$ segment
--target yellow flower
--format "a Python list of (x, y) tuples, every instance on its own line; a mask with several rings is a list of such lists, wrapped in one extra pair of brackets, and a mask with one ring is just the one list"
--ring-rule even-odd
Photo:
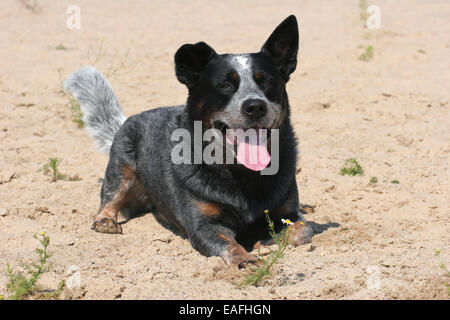
[(268, 214), (269, 212), (268, 208), (267, 210), (266, 208), (264, 211), (265, 214)]
[(46, 232), (42, 231), (39, 233), (43, 236), (46, 234), (44, 233)]
[(293, 222), (291, 220), (287, 219), (281, 219), (282, 223), (285, 224), (289, 225), (293, 225)]
[(305, 224), (301, 221), (300, 220), (299, 224), (303, 225)]

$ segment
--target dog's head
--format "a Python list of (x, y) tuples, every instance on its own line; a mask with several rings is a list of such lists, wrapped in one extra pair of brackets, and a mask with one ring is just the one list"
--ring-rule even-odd
[(296, 69), (298, 45), (298, 27), (296, 17), (291, 15), (280, 24), (273, 32), (258, 53), (242, 54), (218, 54), (204, 42), (182, 45), (175, 55), (175, 67), (178, 80), (187, 86), (189, 91), (188, 106), (189, 113), (193, 120), (201, 120), (206, 128), (215, 128), (220, 131), (229, 143), (233, 143), (227, 136), (227, 129), (241, 129), (245, 131), (249, 129), (254, 129), (258, 132), (262, 129), (275, 129), (280, 127), (288, 113), (288, 107), (285, 86), (291, 73)]

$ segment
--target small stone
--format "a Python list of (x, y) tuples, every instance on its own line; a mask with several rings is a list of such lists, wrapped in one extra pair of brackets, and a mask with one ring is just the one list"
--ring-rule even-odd
[(380, 263), (382, 266), (387, 267), (391, 267), (392, 265), (393, 264), (389, 261), (385, 259), (383, 260), (381, 260)]
[(7, 216), (8, 214), (8, 210), (5, 208), (0, 208), (0, 216), (3, 217)]

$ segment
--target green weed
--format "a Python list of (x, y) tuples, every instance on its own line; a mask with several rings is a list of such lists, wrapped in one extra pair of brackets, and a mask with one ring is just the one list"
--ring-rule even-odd
[(31, 11), (33, 13), (39, 13), (42, 11), (42, 7), (39, 4), (37, 0), (19, 0), (19, 1), (26, 9)]
[(54, 50), (58, 50), (65, 51), (69, 49), (62, 44), (60, 44), (54, 48), (56, 49)]
[(359, 60), (367, 62), (373, 59), (374, 51), (373, 46), (371, 45), (369, 45), (366, 49), (364, 53), (363, 53), (359, 56)]
[[(113, 60), (109, 67), (106, 69), (105, 74), (106, 77), (112, 77), (119, 74), (125, 74), (132, 71), (135, 66), (131, 66), (129, 62), (129, 56), (133, 45), (133, 41), (131, 41), (128, 47), (124, 53), (120, 53), (116, 48), (112, 57)], [(105, 48), (104, 43), (104, 38), (100, 38), (97, 45), (94, 48), (90, 47), (88, 51), (87, 57), (89, 64), (93, 66), (97, 66), (108, 54), (108, 52)]]
[(366, 21), (368, 17), (367, 10), (366, 12), (368, 5), (367, 0), (359, 0), (360, 15), (360, 19), (364, 21)]
[(84, 127), (83, 116), (79, 102), (75, 98), (71, 97), (69, 97), (69, 103), (71, 111), (72, 117), (72, 121), (77, 124), (77, 125), (79, 128), (83, 128)]
[(43, 166), (43, 170), (44, 174), (51, 175), (52, 179), (53, 180), (50, 181), (55, 182), (59, 180), (70, 181), (78, 181), (82, 179), (77, 175), (71, 176), (64, 174), (63, 174), (59, 171), (58, 166), (60, 162), (60, 159), (56, 158), (49, 158), (47, 163)]
[(22, 268), (26, 271), (25, 275), (19, 272), (14, 272), (8, 263), (6, 272), (9, 280), (7, 285), (7, 289), (9, 293), (9, 300), (21, 300), (35, 294), (41, 294), (45, 299), (56, 298), (61, 293), (65, 286), (65, 281), (63, 280), (60, 282), (57, 289), (48, 293), (42, 294), (38, 291), (41, 291), (37, 283), (39, 279), (45, 272), (49, 271), (46, 266), (47, 262), (51, 255), (49, 254), (47, 250), (50, 243), (50, 237), (43, 232), (40, 232), (38, 236), (36, 233), (33, 237), (40, 241), (41, 247), (36, 248), (36, 253), (38, 254), (39, 258), (38, 262), (30, 264), (23, 264)]
[(341, 175), (348, 175), (353, 176), (358, 175), (362, 175), (364, 174), (364, 170), (355, 158), (350, 158), (345, 161), (344, 166), (340, 170)]
[(68, 100), (68, 105), (70, 109), (72, 118), (72, 121), (77, 124), (78, 128), (82, 128), (84, 127), (83, 116), (79, 102), (76, 99), (69, 95), (64, 91), (64, 87), (63, 83), (64, 83), (62, 75), (62, 70), (63, 69), (59, 68), (57, 70), (58, 72), (61, 91), (60, 91)]
[(286, 225), (278, 235), (275, 231), (273, 221), (269, 218), (268, 210), (265, 210), (266, 218), (269, 227), (269, 231), (270, 235), (274, 242), (276, 246), (275, 250), (271, 249), (269, 253), (263, 258), (259, 253), (260, 261), (260, 266), (252, 269), (250, 274), (246, 276), (244, 280), (241, 284), (244, 285), (250, 285), (259, 286), (267, 278), (272, 274), (271, 270), (274, 265), (283, 257), (286, 249), (290, 242), (289, 234), (291, 230), (290, 224), (292, 223), (289, 220), (283, 221)]
[[(444, 275), (446, 278), (450, 278), (450, 273), (448, 269), (444, 263), (443, 263), (441, 258), (440, 255), (440, 249), (436, 249), (436, 256), (439, 262), (440, 266), (440, 268), (444, 271)], [(443, 284), (447, 289), (447, 294), (450, 298), (450, 285), (446, 280)]]

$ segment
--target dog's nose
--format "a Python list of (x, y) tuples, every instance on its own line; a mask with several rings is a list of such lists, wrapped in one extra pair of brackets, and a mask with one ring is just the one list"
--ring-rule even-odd
[(267, 111), (267, 106), (266, 102), (260, 99), (249, 99), (243, 102), (242, 109), (243, 114), (255, 120), (257, 120), (266, 115)]

